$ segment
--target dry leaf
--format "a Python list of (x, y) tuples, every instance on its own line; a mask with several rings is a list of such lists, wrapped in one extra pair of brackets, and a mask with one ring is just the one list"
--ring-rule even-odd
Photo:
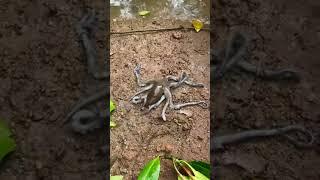
[(141, 16), (145, 16), (150, 14), (150, 11), (140, 11), (139, 14)]
[(192, 20), (192, 24), (193, 26), (197, 33), (198, 32), (203, 28), (203, 23), (199, 20), (195, 19), (197, 20)]

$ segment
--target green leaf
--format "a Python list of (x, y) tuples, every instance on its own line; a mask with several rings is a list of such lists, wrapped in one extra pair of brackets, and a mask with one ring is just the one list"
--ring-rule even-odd
[(123, 178), (124, 177), (119, 175), (117, 176), (110, 176), (110, 180), (122, 180)]
[(209, 164), (205, 162), (199, 161), (192, 161), (188, 163), (197, 171), (201, 173), (207, 177), (210, 178), (210, 174), (211, 170), (210, 168), (210, 164)]
[(160, 159), (158, 155), (156, 158), (148, 162), (147, 165), (145, 165), (143, 169), (140, 173), (138, 177), (138, 180), (158, 180), (160, 172)]
[(111, 100), (110, 101), (110, 113), (116, 109), (115, 103)]
[(138, 12), (140, 16), (145, 16), (150, 14), (150, 11), (142, 11)]
[(7, 125), (4, 121), (0, 119), (0, 135), (10, 136), (11, 134), (11, 133), (8, 126)]
[(2, 161), (2, 160), (6, 155), (15, 150), (16, 146), (14, 139), (11, 138), (11, 133), (7, 125), (0, 119), (0, 161)]

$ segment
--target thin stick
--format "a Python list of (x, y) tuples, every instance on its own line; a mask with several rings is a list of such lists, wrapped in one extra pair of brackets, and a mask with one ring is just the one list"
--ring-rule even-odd
[[(110, 34), (121, 35), (127, 35), (139, 33), (145, 34), (152, 33), (156, 33), (168, 31), (173, 31), (182, 30), (180, 31), (186, 30), (184, 31), (189, 30), (194, 30), (194, 28), (190, 27), (186, 27), (180, 26), (182, 27), (171, 28), (155, 29), (139, 30), (130, 31), (118, 32), (110, 32)], [(203, 28), (200, 30), (206, 31), (210, 31), (210, 29), (208, 28)]]

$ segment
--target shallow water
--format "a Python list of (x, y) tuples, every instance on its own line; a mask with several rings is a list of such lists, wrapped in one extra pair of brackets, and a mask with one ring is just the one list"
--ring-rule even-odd
[(210, 11), (210, 0), (110, 0), (111, 12), (110, 13), (111, 19), (125, 19), (142, 18), (144, 17), (139, 16), (138, 12), (146, 10), (151, 12), (150, 14), (144, 18), (158, 19), (170, 19), (187, 20), (198, 19), (206, 23), (209, 23)]

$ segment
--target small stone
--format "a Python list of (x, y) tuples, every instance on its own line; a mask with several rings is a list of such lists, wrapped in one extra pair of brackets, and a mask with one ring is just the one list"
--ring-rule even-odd
[(164, 147), (164, 151), (168, 153), (169, 153), (173, 152), (174, 148), (175, 147), (171, 144), (165, 144)]
[(36, 166), (36, 170), (37, 168), (38, 170), (43, 168), (43, 165), (41, 161), (36, 161), (35, 166)]
[(152, 24), (156, 25), (160, 25), (160, 23), (156, 21), (153, 21)]
[(198, 139), (202, 141), (204, 138), (200, 136), (197, 136), (197, 140)]
[(182, 39), (182, 33), (180, 32), (175, 32), (172, 34), (173, 38), (178, 39)]
[(124, 157), (122, 158), (129, 160), (129, 161), (134, 159), (136, 157), (137, 153), (134, 151), (125, 151), (122, 156)]
[(163, 152), (170, 153), (174, 150), (174, 146), (171, 144), (163, 144), (158, 146), (157, 145), (156, 151), (159, 152)]
[(41, 112), (37, 112), (33, 114), (32, 119), (34, 121), (39, 121), (43, 119), (44, 118), (44, 114)]
[(33, 112), (31, 111), (29, 111), (27, 115), (28, 118), (32, 118), (33, 116)]
[(125, 168), (120, 168), (120, 172), (123, 174), (127, 174), (128, 172), (129, 171)]
[(54, 22), (50, 20), (48, 22), (49, 27), (50, 26), (54, 26)]
[(191, 128), (188, 124), (184, 124), (182, 127), (182, 130), (185, 131), (192, 129)]

